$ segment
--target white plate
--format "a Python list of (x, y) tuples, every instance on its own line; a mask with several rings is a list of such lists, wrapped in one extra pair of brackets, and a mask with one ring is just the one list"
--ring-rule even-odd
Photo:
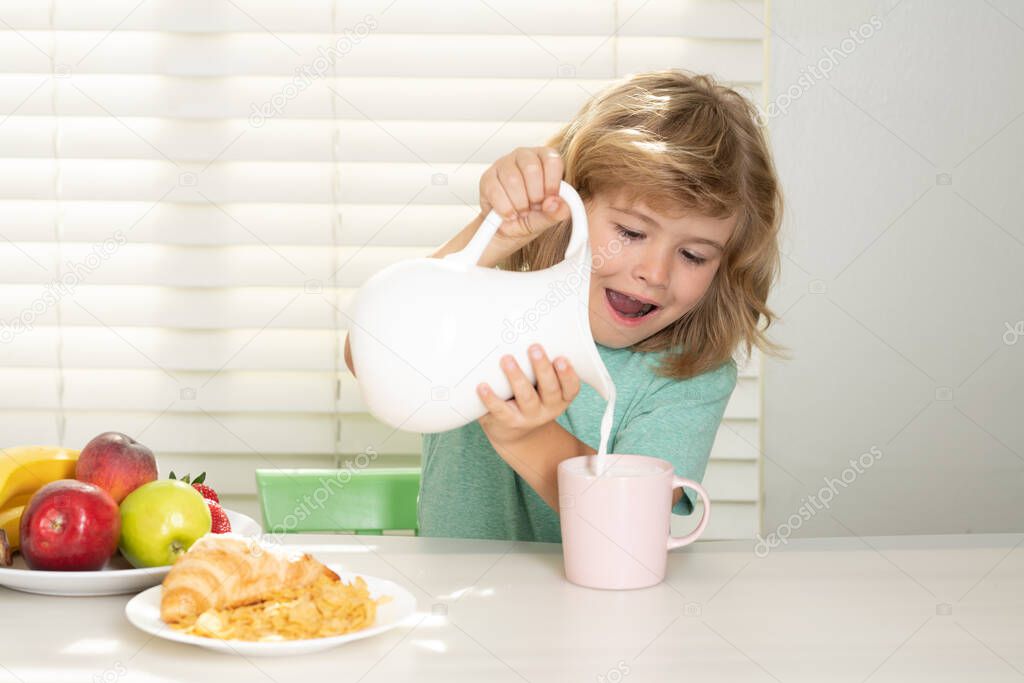
[[(161, 583), (171, 566), (135, 569), (117, 552), (102, 569), (95, 571), (48, 571), (28, 569), (21, 554), (16, 552), (13, 567), (0, 567), (0, 586), (31, 593), (62, 596), (96, 596), (134, 593)], [(234, 511), (225, 509), (233, 531), (249, 536), (259, 536), (262, 532), (260, 525), (250, 517)]]
[(160, 606), (162, 586), (155, 586), (130, 599), (125, 608), (126, 616), (133, 625), (146, 633), (172, 641), (190, 644), (229, 654), (237, 654), (243, 656), (284, 656), (310, 653), (325, 650), (345, 643), (370, 637), (395, 628), (416, 613), (416, 601), (414, 596), (403, 587), (391, 581), (362, 574), (341, 571), (339, 566), (330, 566), (344, 582), (349, 583), (357, 576), (361, 576), (367, 584), (371, 598), (390, 596), (393, 600), (378, 607), (375, 623), (370, 627), (340, 636), (295, 640), (260, 642), (233, 640), (228, 641), (181, 633), (167, 625), (160, 617)]

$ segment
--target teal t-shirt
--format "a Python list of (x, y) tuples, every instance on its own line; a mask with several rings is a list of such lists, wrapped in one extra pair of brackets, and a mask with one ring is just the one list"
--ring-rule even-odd
[[(559, 515), (494, 450), (477, 420), (447, 432), (423, 435), (421, 488), (418, 502), (419, 534), (425, 536), (561, 542)], [(615, 349), (598, 344), (597, 348), (615, 384), (617, 399), (608, 452), (648, 455), (670, 461), (678, 475), (700, 482), (703, 478), (714, 439), (737, 378), (736, 364), (731, 361), (716, 369), (682, 381), (659, 376), (654, 372), (662, 353), (636, 352), (627, 348)], [(558, 424), (597, 451), (606, 402), (591, 386), (581, 383), (580, 393), (557, 420)], [(697, 493), (685, 488), (684, 495), (671, 511), (684, 515), (692, 512)]]

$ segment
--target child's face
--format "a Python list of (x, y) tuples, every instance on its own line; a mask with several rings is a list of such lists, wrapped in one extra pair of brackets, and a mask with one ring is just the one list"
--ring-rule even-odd
[[(720, 265), (722, 250), (734, 228), (736, 217), (722, 219), (693, 214), (660, 214), (641, 202), (630, 205), (622, 196), (596, 194), (587, 204), (590, 242), (593, 256), (593, 268), (590, 287), (590, 322), (595, 342), (614, 348), (627, 347), (645, 339), (674, 323), (700, 301), (710, 285)], [(639, 308), (640, 304), (621, 295), (628, 295), (656, 305), (653, 309)], [(641, 214), (652, 220), (645, 220), (636, 214)]]

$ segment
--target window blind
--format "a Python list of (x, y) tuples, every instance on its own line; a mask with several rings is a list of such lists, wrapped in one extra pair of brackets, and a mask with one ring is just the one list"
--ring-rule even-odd
[[(59, 443), (78, 448), (102, 430), (124, 431), (155, 449), (163, 472), (207, 470), (229, 506), (256, 515), (254, 468), (339, 466), (359, 453), (374, 453), (373, 465), (418, 463), (420, 436), (385, 428), (365, 413), (356, 384), (342, 360), (347, 305), (364, 279), (395, 260), (426, 255), (476, 215), (479, 176), (494, 160), (517, 146), (539, 144), (610, 80), (633, 72), (675, 66), (713, 73), (760, 102), (762, 71), (762, 3), (715, 0), (522, 1), (214, 0), (5, 0), (0, 6), (0, 375), (0, 444)], [(720, 509), (711, 536), (753, 535), (758, 519), (758, 362), (745, 365), (705, 479)]]

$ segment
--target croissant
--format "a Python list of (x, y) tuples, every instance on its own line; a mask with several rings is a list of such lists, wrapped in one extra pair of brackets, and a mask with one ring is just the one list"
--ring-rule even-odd
[(208, 608), (223, 609), (256, 603), (283, 589), (308, 586), (325, 574), (332, 581), (340, 580), (337, 574), (306, 553), (264, 546), (254, 539), (233, 533), (208, 534), (200, 538), (175, 563), (163, 581), (160, 610), (163, 621), (169, 624), (192, 621)]

